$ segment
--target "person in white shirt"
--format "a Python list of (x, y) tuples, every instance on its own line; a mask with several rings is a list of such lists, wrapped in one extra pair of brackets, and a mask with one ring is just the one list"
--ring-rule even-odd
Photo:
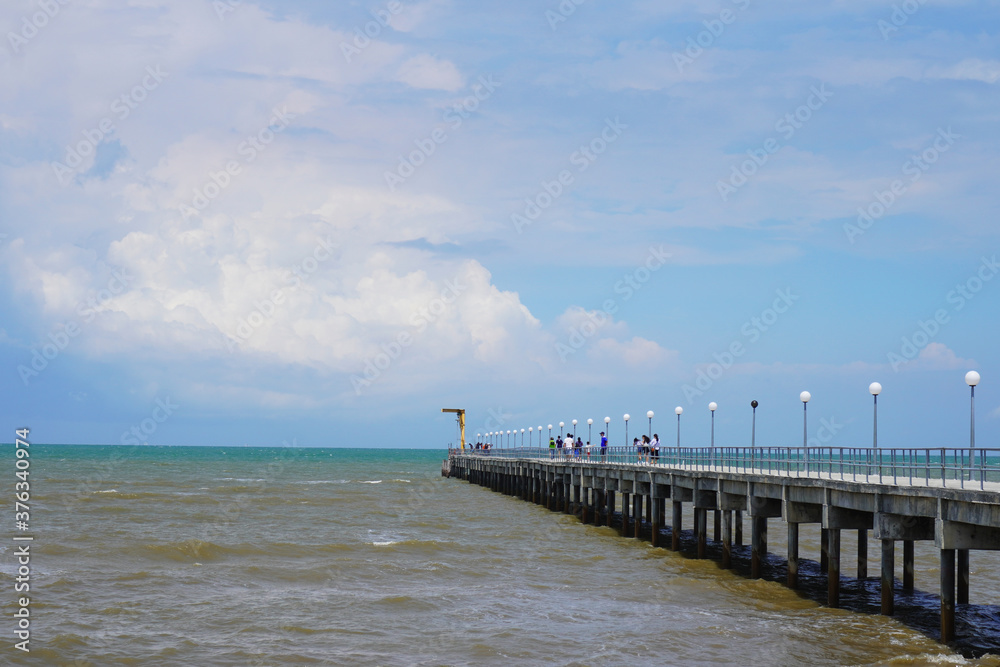
[(659, 456), (660, 452), (660, 443), (658, 438), (658, 434), (654, 434), (650, 445), (652, 462), (654, 463), (658, 463)]

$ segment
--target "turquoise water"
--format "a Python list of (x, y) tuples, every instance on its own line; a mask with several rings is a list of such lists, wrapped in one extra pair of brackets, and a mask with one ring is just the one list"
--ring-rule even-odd
[[(5, 645), (2, 660), (13, 665), (468, 665), (815, 664), (952, 664), (961, 658), (899, 620), (825, 608), (770, 581), (751, 581), (714, 565), (618, 536), (612, 529), (581, 525), (576, 519), (439, 475), (445, 452), (420, 450), (31, 446), (32, 622), (31, 653), (27, 656)], [(7, 637), (13, 642), (15, 545), (9, 538), (0, 543), (0, 585)], [(1000, 584), (983, 572), (988, 564), (975, 556), (973, 602), (993, 601)], [(933, 580), (932, 559), (918, 560), (918, 587)], [(8, 492), (13, 493), (13, 451), (2, 448), (10, 469)], [(803, 556), (819, 540), (803, 530)], [(989, 656), (968, 664), (1000, 664)]]

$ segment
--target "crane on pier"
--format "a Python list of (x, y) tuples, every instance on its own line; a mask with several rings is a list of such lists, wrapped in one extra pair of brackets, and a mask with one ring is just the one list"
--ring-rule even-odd
[(442, 413), (457, 413), (457, 419), (461, 435), (461, 450), (465, 448), (465, 409), (442, 409)]

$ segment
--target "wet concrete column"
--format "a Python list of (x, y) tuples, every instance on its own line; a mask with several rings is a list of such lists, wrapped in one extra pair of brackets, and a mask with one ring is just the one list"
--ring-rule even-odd
[(674, 551), (680, 551), (680, 535), (682, 528), (682, 502), (674, 500), (672, 503), (671, 540), (671, 549)]
[(576, 484), (572, 486), (573, 496), (573, 502), (570, 509), (570, 513), (576, 513), (580, 512), (583, 500), (582, 497), (583, 491), (582, 484)]
[(839, 607), (840, 597), (840, 559), (841, 529), (829, 529), (828, 540), (829, 559), (828, 580), (828, 605), (835, 608)]
[(889, 616), (894, 615), (894, 540), (888, 539), (883, 539), (881, 551), (881, 614)]
[(629, 520), (629, 508), (630, 494), (623, 492), (621, 495), (621, 502), (622, 508), (621, 512), (622, 518), (622, 523), (621, 532), (622, 536), (628, 536)]
[(573, 510), (572, 496), (573, 488), (572, 483), (568, 481), (563, 484), (564, 490), (564, 495), (563, 512), (567, 514), (572, 514)]
[(941, 621), (941, 643), (947, 643), (953, 640), (955, 636), (955, 566), (956, 554), (954, 549), (942, 549), (940, 553)]
[(914, 540), (903, 540), (903, 590), (909, 592), (913, 591), (914, 585)]
[(969, 600), (969, 587), (970, 581), (969, 577), (970, 561), (969, 549), (958, 549), (957, 554), (957, 604), (968, 604)]
[(633, 495), (633, 514), (632, 512), (634, 527), (634, 538), (640, 538), (640, 534), (642, 522), (643, 495), (637, 493)]
[(767, 517), (753, 515), (751, 519), (751, 578), (757, 579), (761, 577), (762, 567), (763, 561), (766, 556), (767, 546)]
[(868, 533), (867, 529), (858, 529), (858, 552), (857, 577), (860, 581), (866, 579), (868, 575)]
[(707, 509), (696, 507), (694, 511), (694, 518), (697, 543), (697, 557), (701, 559), (705, 558), (706, 554), (707, 530)]
[(743, 514), (742, 510), (736, 510), (735, 517), (735, 524), (734, 539), (736, 547), (743, 547)]
[(821, 528), (820, 553), (820, 570), (824, 572), (828, 571), (829, 565), (829, 529)]
[(732, 564), (731, 555), (732, 557), (732, 530), (733, 514), (732, 510), (724, 510), (724, 514), (722, 520), (722, 568), (729, 569)]
[(582, 497), (580, 506), (581, 522), (585, 524), (589, 522), (588, 521), (590, 506), (589, 498), (590, 494), (590, 489), (580, 486)]
[(645, 515), (647, 523), (652, 524), (652, 489), (651, 492), (646, 498), (645, 507)]
[(615, 499), (615, 492), (609, 489), (606, 493), (606, 523), (607, 527), (611, 527), (613, 522), (613, 518), (616, 506)]
[(787, 584), (790, 589), (798, 589), (799, 542), (799, 523), (789, 522), (787, 525), (788, 532), (787, 543)]
[(717, 543), (721, 542), (721, 510), (715, 509), (717, 510), (713, 510), (714, 532), (713, 541)]
[(661, 512), (663, 499), (651, 495), (649, 501), (651, 508), (651, 541), (653, 547), (659, 547), (659, 535), (661, 524)]

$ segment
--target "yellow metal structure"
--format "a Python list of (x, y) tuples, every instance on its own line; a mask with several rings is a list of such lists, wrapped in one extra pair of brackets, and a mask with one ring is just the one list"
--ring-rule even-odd
[(442, 413), (457, 413), (458, 425), (459, 423), (461, 434), (461, 449), (465, 449), (465, 409), (442, 409)]

